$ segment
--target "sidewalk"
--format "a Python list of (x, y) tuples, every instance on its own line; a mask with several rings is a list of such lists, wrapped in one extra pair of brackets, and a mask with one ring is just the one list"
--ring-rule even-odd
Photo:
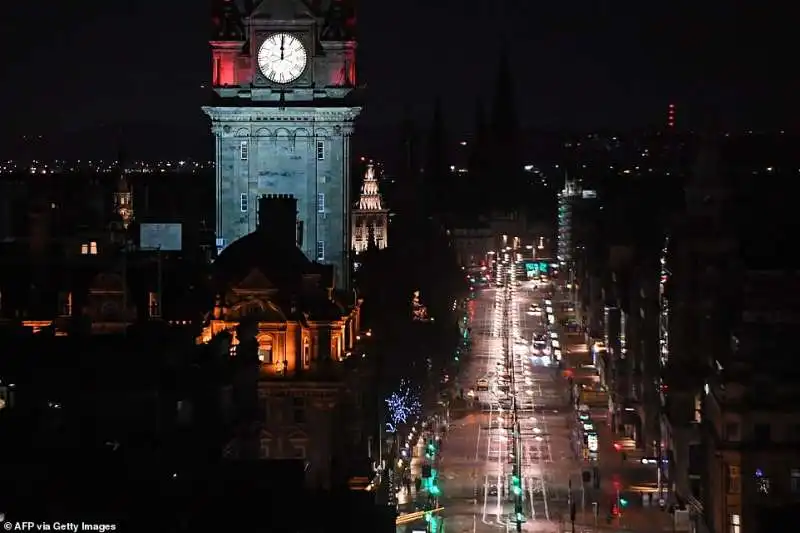
[[(642, 533), (659, 533), (673, 530), (672, 515), (660, 509), (654, 497), (652, 508), (649, 504), (649, 498), (643, 498), (641, 488), (655, 484), (657, 477), (655, 469), (642, 464), (643, 451), (633, 448), (630, 440), (615, 434), (609, 425), (607, 409), (591, 409), (591, 415), (598, 438), (598, 461), (593, 465), (598, 467), (600, 475), (600, 490), (586, 490), (586, 511), (582, 512), (579, 499), (575, 525), (577, 531), (636, 531)], [(584, 343), (583, 336), (573, 335), (563, 335), (565, 351), (578, 359), (588, 347)], [(620, 518), (616, 517), (608, 524), (607, 519), (613, 503), (617, 502), (617, 487), (620, 497), (629, 501)], [(597, 501), (599, 506), (596, 530), (592, 506), (592, 501)], [(622, 445), (619, 452), (614, 446), (615, 441)], [(571, 531), (571, 525), (567, 522), (564, 531)], [(585, 462), (583, 468), (588, 470), (592, 465)]]
[[(598, 464), (600, 475), (601, 496), (599, 496), (599, 524), (615, 527), (645, 532), (656, 531), (672, 531), (672, 515), (660, 509), (655, 498), (651, 507), (649, 498), (643, 497), (641, 487), (655, 485), (656, 479), (655, 468), (640, 464), (642, 453), (624, 447), (618, 452), (613, 443), (625, 440), (613, 433), (606, 420), (600, 417), (593, 417), (599, 443)], [(605, 523), (611, 504), (616, 501), (618, 487), (620, 496), (628, 501), (621, 518), (612, 520), (611, 524)], [(595, 521), (591, 519), (592, 526)]]

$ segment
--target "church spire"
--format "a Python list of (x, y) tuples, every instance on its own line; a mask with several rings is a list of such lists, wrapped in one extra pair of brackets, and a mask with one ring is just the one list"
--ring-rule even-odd
[(523, 163), (519, 151), (519, 129), (515, 104), (509, 47), (504, 41), (501, 48), (493, 102), (490, 128), (491, 134), (491, 155), (488, 164), (497, 179), (494, 184), (492, 202), (495, 208), (506, 210), (514, 210), (521, 207), (521, 198), (526, 197), (525, 184), (522, 174)]
[(493, 134), (501, 139), (513, 138), (517, 132), (518, 125), (516, 113), (512, 74), (510, 62), (510, 50), (505, 41), (501, 45), (492, 112), (492, 124)]
[(123, 149), (120, 147), (118, 151), (116, 170), (116, 180), (114, 196), (114, 209), (116, 213), (120, 218), (124, 229), (128, 228), (133, 219), (133, 193), (131, 185), (129, 181), (127, 163)]
[(364, 211), (383, 211), (382, 198), (379, 189), (378, 181), (375, 175), (374, 165), (371, 162), (367, 167), (362, 185), (360, 197), (357, 209)]
[(400, 139), (403, 159), (402, 166), (404, 173), (404, 177), (408, 183), (415, 177), (418, 171), (416, 157), (416, 127), (412, 115), (412, 111), (409, 105), (405, 104), (403, 110), (403, 116), (400, 126)]
[(478, 214), (485, 207), (483, 204), (490, 194), (491, 180), (487, 180), (490, 148), (489, 144), (490, 138), (487, 126), (485, 109), (482, 100), (476, 101), (475, 118), (475, 128), (469, 148), (468, 175), (466, 182), (467, 191), (470, 202), (465, 202), (464, 207), (473, 214)]
[(488, 137), (489, 137), (487, 129), (485, 108), (481, 99), (476, 102), (475, 117), (475, 129), (470, 149), (469, 172), (477, 177), (482, 174), (485, 170), (484, 166), (486, 154)]
[(449, 175), (447, 164), (447, 146), (441, 98), (437, 96), (434, 102), (432, 118), (427, 149), (427, 160), (424, 171), (423, 187), (427, 190), (421, 192), (429, 201), (424, 207), (426, 215), (430, 215), (435, 212), (440, 213), (446, 209), (444, 203)]

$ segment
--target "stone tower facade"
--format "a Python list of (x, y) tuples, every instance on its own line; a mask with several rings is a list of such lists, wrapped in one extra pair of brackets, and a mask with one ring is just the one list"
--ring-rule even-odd
[(353, 224), (352, 231), (352, 247), (356, 254), (365, 251), (371, 243), (379, 249), (385, 248), (388, 244), (388, 217), (389, 211), (384, 207), (373, 165), (369, 164), (367, 168), (363, 182), (360, 197), (354, 208), (352, 219)]
[(356, 88), (354, 14), (344, 0), (267, 0), (253, 1), (218, 0), (214, 12), (215, 34), (211, 41), (214, 105), (202, 108), (211, 120), (216, 146), (216, 236), (218, 253), (235, 240), (255, 230), (257, 224), (256, 199), (264, 194), (288, 194), (298, 199), (298, 245), (311, 260), (335, 266), (337, 288), (348, 288), (350, 275), (350, 140), (354, 121), (362, 110), (357, 104)]

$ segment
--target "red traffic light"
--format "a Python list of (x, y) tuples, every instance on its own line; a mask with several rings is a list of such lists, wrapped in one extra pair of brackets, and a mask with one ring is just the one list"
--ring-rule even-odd
[(622, 448), (621, 444), (619, 442), (615, 442), (613, 445), (616, 451), (620, 451)]

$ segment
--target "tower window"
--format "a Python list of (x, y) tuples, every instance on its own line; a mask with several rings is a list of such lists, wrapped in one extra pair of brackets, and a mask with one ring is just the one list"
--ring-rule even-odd
[(316, 250), (316, 261), (320, 261), (318, 262), (324, 261), (325, 257), (325, 242), (323, 241), (317, 241)]
[(249, 148), (248, 141), (241, 141), (240, 144), (240, 158), (243, 162), (248, 160), (249, 152)]
[(240, 209), (242, 213), (246, 213), (248, 210), (248, 196), (246, 193), (242, 193), (240, 199)]
[(97, 242), (93, 241), (92, 242), (81, 244), (81, 255), (98, 255), (98, 247)]
[(318, 193), (317, 196), (317, 212), (320, 213), (325, 213), (325, 194), (323, 193)]
[(320, 161), (325, 160), (325, 142), (322, 140), (318, 140), (316, 144), (316, 158)]

